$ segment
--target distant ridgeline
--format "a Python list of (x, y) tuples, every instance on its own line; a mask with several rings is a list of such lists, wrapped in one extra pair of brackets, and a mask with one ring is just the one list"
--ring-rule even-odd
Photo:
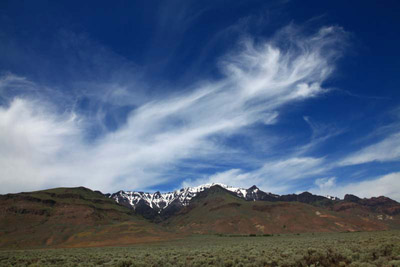
[(201, 192), (209, 190), (212, 187), (219, 187), (237, 197), (247, 201), (289, 202), (299, 202), (327, 208), (329, 207), (335, 210), (345, 210), (351, 206), (342, 204), (345, 202), (356, 203), (362, 206), (371, 208), (374, 211), (379, 211), (386, 214), (392, 215), (400, 213), (399, 205), (397, 202), (386, 197), (382, 197), (367, 199), (361, 199), (353, 195), (345, 195), (344, 200), (331, 196), (324, 196), (314, 195), (308, 192), (304, 192), (300, 194), (279, 195), (268, 192), (264, 192), (254, 185), (247, 189), (234, 187), (218, 183), (212, 183), (194, 187), (187, 187), (173, 192), (163, 193), (158, 192), (152, 193), (133, 191), (124, 191), (122, 190), (112, 194), (105, 194), (105, 196), (113, 199), (118, 203), (132, 209), (137, 213), (142, 215), (146, 218), (151, 219), (163, 220), (169, 217), (190, 204), (191, 200)]

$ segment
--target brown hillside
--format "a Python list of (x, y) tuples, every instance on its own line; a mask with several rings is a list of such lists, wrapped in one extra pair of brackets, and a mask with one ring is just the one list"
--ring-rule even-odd
[(122, 245), (160, 240), (170, 237), (161, 228), (132, 213), (132, 211), (105, 197), (100, 193), (92, 191), (86, 188), (81, 187), (77, 188), (59, 188), (48, 190), (27, 193), (0, 195), (0, 247), (15, 248), (40, 247), (71, 247), (117, 245)]
[[(370, 216), (340, 212), (299, 202), (282, 202), (246, 201), (235, 196), (230, 192), (218, 186), (214, 186), (208, 190), (201, 193), (193, 199), (192, 203), (183, 209), (175, 216), (167, 220), (164, 225), (170, 228), (178, 231), (194, 233), (257, 234), (295, 233), (312, 232), (332, 232), (385, 230), (391, 228), (391, 224), (384, 220), (380, 220), (376, 215)], [(392, 218), (398, 226), (399, 221)]]

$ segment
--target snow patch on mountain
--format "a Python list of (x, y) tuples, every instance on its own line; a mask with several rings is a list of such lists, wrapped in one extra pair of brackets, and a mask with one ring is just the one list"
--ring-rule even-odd
[(165, 209), (173, 203), (178, 201), (179, 205), (185, 206), (189, 205), (190, 201), (194, 197), (199, 193), (213, 186), (217, 185), (225, 189), (234, 193), (239, 197), (248, 200), (257, 200), (257, 193), (260, 192), (265, 193), (261, 191), (255, 186), (248, 189), (234, 187), (219, 183), (212, 183), (193, 187), (188, 187), (173, 191), (173, 192), (163, 193), (157, 192), (153, 193), (130, 191), (120, 191), (109, 196), (112, 198), (117, 202), (121, 204), (127, 204), (134, 209), (141, 203), (145, 204), (159, 212)]

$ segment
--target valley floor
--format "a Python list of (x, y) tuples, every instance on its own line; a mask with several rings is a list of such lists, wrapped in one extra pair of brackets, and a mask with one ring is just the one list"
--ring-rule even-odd
[(125, 247), (78, 248), (60, 249), (16, 250), (6, 250), (0, 251), (0, 266), (400, 266), (400, 231), (384, 231), (380, 232), (323, 233), (307, 234), (286, 234), (267, 236), (196, 235), (178, 240)]

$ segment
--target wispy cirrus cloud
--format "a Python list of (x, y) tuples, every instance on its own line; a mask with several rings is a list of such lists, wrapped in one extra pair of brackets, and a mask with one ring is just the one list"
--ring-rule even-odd
[(361, 164), (371, 162), (377, 162), (396, 161), (400, 160), (400, 133), (395, 133), (386, 137), (382, 140), (376, 143), (369, 145), (365, 147), (360, 150), (353, 153), (344, 158), (339, 164), (343, 166)]
[[(224, 154), (224, 148), (220, 141), (231, 135), (239, 133), (251, 125), (270, 125), (279, 121), (279, 112), (289, 103), (315, 97), (326, 92), (322, 85), (334, 70), (333, 64), (340, 52), (336, 49), (344, 31), (337, 27), (324, 27), (312, 36), (303, 36), (289, 27), (275, 39), (262, 42), (256, 42), (246, 37), (238, 47), (220, 61), (222, 79), (201, 81), (189, 88), (183, 88), (170, 95), (144, 100), (128, 112), (126, 121), (113, 131), (106, 131), (94, 139), (88, 138), (88, 126), (91, 118), (73, 110), (58, 111), (54, 103), (30, 96), (16, 96), (7, 105), (0, 108), (0, 136), (2, 193), (56, 186), (75, 186), (82, 185), (97, 189), (110, 191), (122, 189), (142, 189), (177, 179), (180, 162), (187, 159), (210, 162)], [(322, 159), (303, 156), (266, 162), (255, 171), (247, 172), (236, 169), (228, 171), (231, 177), (236, 174), (237, 179), (253, 183), (259, 182), (277, 187), (284, 186), (279, 181), (299, 178), (319, 173)], [(41, 85), (30, 81), (24, 83), (36, 88)], [(2, 84), (2, 90), (8, 90), (8, 84)], [(130, 98), (130, 94), (125, 91), (124, 98)], [(28, 81), (20, 76), (20, 81)], [(215, 174), (222, 177), (225, 173)], [(240, 165), (240, 161), (231, 163)]]

